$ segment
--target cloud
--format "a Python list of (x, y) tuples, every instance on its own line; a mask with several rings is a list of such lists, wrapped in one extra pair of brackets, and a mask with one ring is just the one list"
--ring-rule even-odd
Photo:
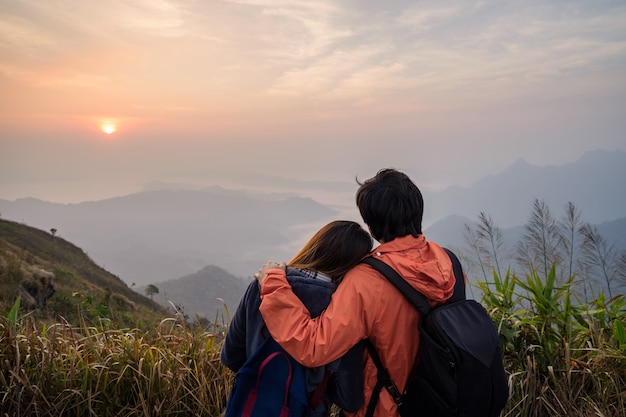
[(422, 4), (411, 6), (401, 12), (395, 20), (401, 26), (405, 26), (418, 31), (423, 32), (430, 30), (434, 27), (442, 24), (460, 16), (460, 14), (468, 7), (460, 4), (448, 4), (434, 3), (425, 8)]
[[(68, 68), (73, 57), (88, 54), (95, 44), (106, 57), (109, 48), (118, 48), (118, 56), (128, 62), (105, 62), (106, 67), (117, 66), (115, 70), (152, 65), (155, 75), (161, 74), (165, 85), (174, 86), (177, 69), (176, 60), (195, 58), (184, 70), (207, 74), (206, 79), (222, 80), (230, 85), (244, 83), (246, 94), (275, 95), (358, 102), (364, 99), (419, 88), (421, 96), (440, 94), (442, 90), (473, 90), (472, 86), (491, 81), (501, 87), (516, 88), (520, 81), (535, 84), (559, 77), (577, 75), (624, 58), (626, 46), (622, 21), (626, 20), (626, 7), (616, 7), (610, 10), (586, 10), (583, 3), (571, 3), (567, 6), (531, 1), (514, 7), (510, 2), (484, 2), (472, 4), (453, 2), (396, 2), (387, 6), (352, 7), (332, 1), (240, 0), (186, 3), (161, 0), (136, 0), (86, 3), (58, 2), (58, 13), (32, 2), (27, 12), (3, 15), (0, 20), (1, 45), (17, 58), (32, 49), (34, 59), (44, 64), (55, 59), (52, 51), (67, 57)], [(102, 74), (82, 75), (83, 82), (101, 79)], [(371, 91), (362, 90), (369, 84)]]
[(0, 20), (0, 50), (20, 50), (27, 55), (34, 48), (51, 45), (53, 43), (46, 33), (28, 20), (17, 16), (4, 15)]
[(118, 3), (115, 8), (121, 26), (136, 31), (159, 37), (177, 37), (185, 35), (187, 31), (185, 27), (185, 10), (180, 6), (180, 2), (161, 0), (126, 0)]
[[(510, 3), (483, 2), (477, 5), (463, 5), (448, 2), (429, 5), (412, 5), (393, 14), (387, 13), (368, 15), (366, 10), (348, 12), (334, 8), (334, 19), (326, 19), (323, 33), (334, 33), (316, 44), (324, 47), (311, 48), (325, 53), (295, 54), (290, 66), (277, 73), (268, 93), (293, 97), (306, 97), (316, 100), (349, 100), (354, 104), (381, 95), (401, 98), (400, 91), (409, 94), (419, 90), (421, 96), (437, 102), (442, 91), (447, 98), (453, 95), (462, 100), (475, 95), (524, 95), (526, 90), (549, 88), (552, 81), (578, 77), (613, 64), (616, 59), (623, 63), (626, 50), (624, 26), (619, 23), (626, 20), (626, 8), (620, 7), (608, 14), (604, 11), (595, 11), (590, 19), (580, 4), (571, 4), (565, 11), (558, 5), (530, 2), (513, 11)], [(292, 49), (307, 50), (307, 37), (294, 37)], [(253, 3), (267, 5), (268, 1)], [(288, 10), (281, 14), (288, 17)]]

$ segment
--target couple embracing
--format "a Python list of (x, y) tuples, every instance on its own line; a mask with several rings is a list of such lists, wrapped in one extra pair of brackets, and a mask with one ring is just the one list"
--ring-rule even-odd
[[(421, 192), (408, 176), (394, 169), (382, 169), (373, 177), (359, 184), (356, 196), (356, 203), (369, 234), (357, 223), (350, 221), (334, 221), (321, 228), (288, 263), (271, 261), (263, 265), (248, 288), (229, 326), (221, 354), (221, 361), (236, 372), (267, 337), (271, 337), (298, 362), (307, 367), (307, 382), (312, 390), (325, 378), (324, 400), (312, 414), (320, 416), (329, 416), (331, 403), (336, 404), (345, 416), (399, 417), (398, 405), (388, 390), (376, 390), (378, 370), (370, 354), (363, 347), (363, 340), (369, 339), (391, 379), (402, 393), (415, 368), (420, 339), (417, 329), (421, 314), (383, 275), (360, 260), (368, 256), (375, 257), (394, 269), (434, 307), (447, 301), (454, 292), (455, 276), (450, 258), (440, 246), (427, 240), (422, 233), (423, 198)], [(372, 238), (379, 243), (374, 249)]]

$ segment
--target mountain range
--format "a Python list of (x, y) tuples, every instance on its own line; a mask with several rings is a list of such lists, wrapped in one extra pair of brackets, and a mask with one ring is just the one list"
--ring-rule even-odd
[[(193, 295), (212, 299), (223, 298), (220, 294), (203, 290), (202, 282), (212, 282), (212, 277), (223, 286), (234, 283), (227, 296), (230, 309), (260, 265), (268, 259), (288, 260), (316, 229), (340, 215), (336, 207), (322, 204), (300, 193), (295, 185), (292, 193), (263, 193), (250, 190), (232, 190), (214, 187), (199, 190), (177, 189), (157, 189), (109, 199), (71, 204), (52, 203), (32, 198), (0, 201), (0, 215), (4, 218), (56, 233), (84, 249), (94, 261), (138, 290), (151, 283), (162, 289), (156, 299), (177, 298), (177, 288), (199, 289)], [(442, 190), (422, 189), (426, 204), (424, 217), (425, 233), (429, 239), (453, 248), (462, 246), (464, 225), (473, 223), (481, 212), (487, 213), (508, 236), (518, 236), (520, 228), (530, 216), (534, 199), (545, 201), (558, 218), (567, 202), (574, 203), (586, 221), (596, 225), (601, 233), (618, 247), (625, 248), (626, 224), (626, 151), (599, 151), (584, 154), (578, 161), (560, 166), (534, 166), (520, 159), (499, 174), (486, 177), (466, 188), (452, 187)], [(189, 313), (207, 313), (219, 307), (219, 301), (204, 309), (195, 302)]]
[(482, 211), (489, 214), (500, 227), (508, 228), (524, 224), (530, 214), (534, 199), (545, 201), (555, 214), (560, 213), (568, 202), (574, 203), (588, 222), (597, 224), (618, 219), (626, 216), (626, 152), (620, 150), (612, 151), (599, 150), (585, 153), (578, 161), (558, 166), (534, 166), (521, 158), (499, 174), (486, 177), (465, 188), (455, 186), (439, 191), (423, 190), (425, 205), (424, 221), (428, 226), (453, 214), (475, 219)]
[(27, 224), (44, 230), (56, 229), (58, 235), (73, 242), (86, 250), (91, 258), (107, 269), (123, 278), (129, 284), (145, 285), (175, 278), (194, 273), (208, 265), (215, 264), (239, 276), (251, 276), (265, 260), (271, 257), (286, 258), (296, 250), (290, 245), (303, 233), (309, 234), (307, 225), (320, 223), (332, 216), (335, 211), (308, 198), (281, 194), (260, 194), (244, 191), (234, 191), (213, 187), (202, 191), (164, 190), (144, 192), (105, 200), (75, 204), (52, 203), (30, 198), (10, 202), (0, 200), (0, 211), (2, 217)]

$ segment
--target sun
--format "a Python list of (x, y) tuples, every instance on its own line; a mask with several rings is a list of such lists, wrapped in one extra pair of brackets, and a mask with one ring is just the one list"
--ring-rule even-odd
[(117, 130), (117, 128), (115, 124), (111, 122), (105, 122), (101, 124), (101, 129), (105, 134), (109, 135), (115, 133)]

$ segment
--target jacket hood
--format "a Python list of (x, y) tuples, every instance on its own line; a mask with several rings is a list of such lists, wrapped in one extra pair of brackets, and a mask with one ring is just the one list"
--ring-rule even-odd
[(418, 291), (435, 304), (444, 302), (451, 297), (454, 291), (455, 279), (451, 261), (448, 255), (440, 246), (433, 242), (428, 242), (424, 236), (420, 235), (419, 237), (407, 236), (383, 243), (371, 253), (392, 267), (409, 283)]

